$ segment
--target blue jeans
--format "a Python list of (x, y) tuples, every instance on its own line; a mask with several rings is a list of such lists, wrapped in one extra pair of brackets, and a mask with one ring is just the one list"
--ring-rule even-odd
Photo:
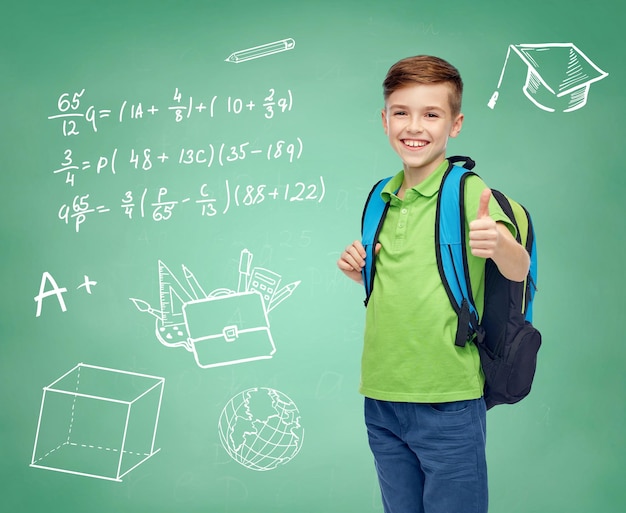
[(370, 446), (375, 460), (385, 513), (486, 513), (488, 508), (488, 492), (485, 448), (486, 436), (486, 408), (484, 399), (432, 404), (388, 402), (365, 398), (365, 418)]

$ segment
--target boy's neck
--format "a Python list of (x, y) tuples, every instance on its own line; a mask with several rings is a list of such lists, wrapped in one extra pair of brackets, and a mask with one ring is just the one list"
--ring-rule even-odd
[(444, 162), (445, 158), (440, 161), (432, 164), (425, 168), (412, 168), (404, 167), (404, 178), (401, 186), (401, 190), (407, 190), (420, 184), (424, 181)]

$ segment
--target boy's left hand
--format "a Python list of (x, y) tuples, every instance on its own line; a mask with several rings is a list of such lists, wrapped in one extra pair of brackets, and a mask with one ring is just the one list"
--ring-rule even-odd
[(469, 242), (472, 254), (477, 257), (485, 258), (493, 258), (498, 244), (500, 234), (497, 227), (497, 223), (489, 216), (489, 203), (491, 196), (491, 190), (486, 188), (481, 195), (476, 219), (469, 224)]

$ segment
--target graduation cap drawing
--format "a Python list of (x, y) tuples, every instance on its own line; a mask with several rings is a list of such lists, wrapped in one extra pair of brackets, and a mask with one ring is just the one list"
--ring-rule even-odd
[(524, 94), (539, 108), (549, 112), (553, 112), (558, 109), (564, 112), (570, 112), (584, 107), (587, 101), (591, 84), (609, 76), (595, 64), (579, 49), (573, 43), (548, 43), (546, 44), (521, 44), (509, 46), (497, 87), (487, 105), (493, 110), (495, 106), (511, 51), (515, 52), (527, 66), (527, 75), (523, 90)]

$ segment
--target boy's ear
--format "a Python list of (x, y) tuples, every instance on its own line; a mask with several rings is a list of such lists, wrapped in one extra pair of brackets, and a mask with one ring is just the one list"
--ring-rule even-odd
[(383, 108), (381, 112), (381, 117), (385, 134), (388, 135), (388, 124), (386, 112), (386, 109)]
[(456, 118), (452, 125), (449, 135), (451, 137), (457, 137), (461, 130), (464, 118), (464, 116), (461, 112)]

